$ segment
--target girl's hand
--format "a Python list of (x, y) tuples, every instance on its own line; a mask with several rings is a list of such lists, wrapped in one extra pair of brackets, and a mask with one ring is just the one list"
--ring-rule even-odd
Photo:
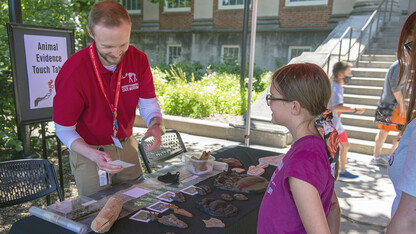
[(353, 108), (355, 109), (355, 113), (362, 114), (365, 112), (365, 108)]

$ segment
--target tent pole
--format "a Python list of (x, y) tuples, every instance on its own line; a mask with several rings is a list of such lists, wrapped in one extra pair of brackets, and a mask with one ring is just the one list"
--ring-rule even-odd
[(247, 110), (246, 115), (245, 139), (245, 146), (249, 148), (249, 140), (251, 120), (251, 108), (252, 88), (252, 84), (254, 65), (255, 44), (256, 36), (257, 13), (257, 0), (252, 0), (251, 5), (252, 3), (252, 15), (251, 30), (250, 51), (249, 75), (248, 92)]
[(241, 52), (241, 57), (240, 62), (241, 62), (240, 83), (240, 96), (242, 100), (240, 108), (240, 110), (243, 110), (244, 105), (245, 101), (245, 94), (244, 96), (245, 90), (245, 73), (246, 69), (247, 51), (247, 43), (248, 25), (249, 11), (250, 5), (250, 1), (245, 1), (244, 4), (244, 13), (243, 26), (243, 30)]

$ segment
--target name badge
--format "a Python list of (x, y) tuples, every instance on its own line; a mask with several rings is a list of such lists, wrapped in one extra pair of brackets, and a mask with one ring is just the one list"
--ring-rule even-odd
[(123, 149), (123, 148), (119, 139), (113, 136), (112, 135), (112, 139), (113, 141), (115, 146), (121, 149)]
[(98, 170), (99, 180), (99, 184), (100, 186), (104, 186), (110, 184), (111, 184), (111, 178), (109, 174), (109, 173), (106, 172), (102, 170)]

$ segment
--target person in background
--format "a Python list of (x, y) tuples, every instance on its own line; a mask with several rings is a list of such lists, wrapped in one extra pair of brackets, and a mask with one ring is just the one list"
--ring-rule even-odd
[(333, 81), (331, 86), (332, 88), (331, 108), (333, 112), (333, 123), (338, 132), (340, 140), (341, 147), (340, 148), (340, 167), (339, 178), (340, 180), (347, 179), (354, 179), (358, 177), (358, 175), (355, 175), (346, 170), (347, 158), (347, 154), (349, 150), (350, 146), (348, 139), (347, 133), (343, 127), (341, 120), (341, 113), (348, 112), (362, 114), (366, 110), (363, 108), (344, 106), (344, 92), (343, 85), (348, 83), (352, 77), (351, 69), (352, 65), (346, 62), (341, 61), (334, 64), (332, 73), (332, 77)]
[(288, 128), (293, 137), (294, 141), (290, 149), (285, 155), (272, 177), (261, 204), (258, 218), (257, 233), (338, 233), (340, 224), (340, 207), (334, 190), (335, 176), (335, 165), (338, 158), (339, 150), (338, 146), (339, 142), (338, 135), (331, 122), (332, 114), (327, 107), (331, 96), (330, 81), (325, 72), (317, 65), (307, 63), (303, 64), (293, 64), (282, 67), (273, 74), (270, 89), (270, 94), (266, 96), (266, 101), (272, 112), (272, 123), (282, 125)]
[[(119, 3), (111, 1), (99, 1), (93, 5), (89, 14), (87, 30), (93, 41), (91, 45), (74, 54), (65, 62), (56, 79), (56, 93), (53, 104), (53, 119), (55, 123), (57, 137), (71, 150), (69, 155), (71, 170), (74, 175), (79, 195), (90, 195), (110, 185), (139, 178), (143, 174), (139, 158), (137, 141), (132, 135), (137, 105), (139, 105), (140, 113), (148, 127), (146, 136), (152, 135), (156, 139), (150, 150), (159, 149), (161, 142), (161, 136), (164, 132), (161, 110), (156, 98), (152, 75), (146, 54), (129, 45), (131, 26), (131, 21), (128, 13)], [(135, 165), (124, 169), (119, 165), (110, 164), (115, 160), (121, 160)]]
[(374, 158), (371, 159), (370, 164), (379, 166), (383, 166), (387, 167), (388, 163), (388, 160), (390, 156), (398, 146), (398, 140), (400, 137), (400, 133), (398, 135), (393, 141), (393, 145), (390, 151), (389, 155), (381, 156), (382, 147), (390, 131), (395, 131), (400, 132), (400, 127), (399, 126), (404, 124), (405, 122), (406, 109), (403, 96), (405, 83), (403, 78), (399, 84), (399, 62), (395, 61), (390, 67), (386, 75), (382, 92), (379, 103), (382, 103), (388, 105), (394, 105), (394, 110), (391, 119), (392, 124), (388, 124), (379, 123), (378, 125), (379, 131), (375, 138), (375, 145), (373, 154)]
[[(387, 234), (396, 233), (415, 233), (416, 227), (416, 136), (416, 116), (415, 112), (416, 108), (415, 104), (416, 100), (416, 46), (413, 42), (416, 38), (416, 11), (407, 18), (404, 24), (400, 35), (397, 52), (397, 57), (399, 61), (399, 77), (406, 80), (406, 91), (405, 100), (408, 100), (406, 115), (406, 121), (403, 133), (398, 146), (395, 152), (391, 156), (388, 169), (389, 175), (394, 187), (396, 195), (392, 207), (391, 214), (392, 218), (387, 228)], [(408, 62), (409, 71), (404, 77), (406, 64), (406, 52), (411, 56)]]

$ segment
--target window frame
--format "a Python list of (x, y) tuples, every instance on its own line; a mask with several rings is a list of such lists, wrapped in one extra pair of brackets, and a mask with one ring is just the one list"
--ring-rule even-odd
[(165, 0), (164, 11), (165, 12), (191, 12), (191, 7), (192, 1), (190, 0), (176, 0), (179, 1), (189, 1), (190, 6), (188, 7), (171, 8), (168, 8), (168, 4), (167, 0)]
[[(289, 46), (288, 55), (288, 62), (290, 62), (294, 57), (292, 59), (292, 50), (295, 49), (301, 49), (303, 50), (302, 53), (305, 52), (312, 52), (313, 50), (312, 46)], [(305, 50), (308, 49), (310, 50)]]
[(126, 6), (123, 3), (126, 1), (135, 1), (133, 0), (120, 0), (119, 3), (126, 9), (128, 13), (132, 15), (135, 14), (141, 14), (142, 6), (142, 0), (136, 0), (140, 2), (139, 4), (140, 6), (140, 10), (128, 10)]
[(290, 0), (285, 0), (285, 6), (288, 7), (297, 7), (314, 6), (327, 6), (328, 4), (328, 0), (310, 0), (298, 2), (293, 2)]
[(173, 47), (179, 47), (181, 49), (181, 53), (179, 57), (182, 57), (182, 45), (180, 44), (168, 44), (166, 48), (167, 48), (166, 57), (166, 61), (165, 61), (167, 65), (170, 64), (170, 48)]
[[(224, 7), (223, 2), (223, 0), (218, 0), (218, 9), (221, 10), (240, 10), (244, 9), (245, 1), (246, 0), (243, 0), (243, 4), (241, 5), (225, 5)], [(250, 4), (251, 6), (251, 1)]]
[(222, 62), (226, 61), (224, 59), (224, 49), (227, 48), (237, 48), (238, 50), (237, 60), (237, 64), (240, 64), (240, 56), (241, 52), (240, 45), (222, 45), (221, 48), (221, 62)]

